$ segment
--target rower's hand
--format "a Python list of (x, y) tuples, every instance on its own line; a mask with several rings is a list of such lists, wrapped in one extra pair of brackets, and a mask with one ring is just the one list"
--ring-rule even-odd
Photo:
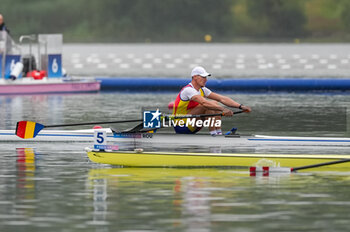
[(228, 109), (226, 107), (222, 113), (223, 116), (227, 116), (228, 117), (233, 116), (234, 113), (232, 113), (234, 112)]
[(247, 113), (251, 112), (251, 108), (248, 106), (246, 106), (242, 105), (241, 108), (243, 112)]

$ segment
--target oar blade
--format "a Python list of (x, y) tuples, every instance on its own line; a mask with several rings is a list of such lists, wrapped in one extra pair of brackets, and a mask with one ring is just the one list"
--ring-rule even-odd
[(17, 121), (16, 131), (16, 135), (21, 138), (26, 139), (34, 138), (45, 126), (41, 124), (35, 122), (29, 121), (19, 121), (18, 123)]

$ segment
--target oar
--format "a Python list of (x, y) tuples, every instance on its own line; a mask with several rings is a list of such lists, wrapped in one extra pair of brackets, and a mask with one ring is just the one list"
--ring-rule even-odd
[(114, 124), (119, 123), (138, 122), (143, 120), (141, 119), (135, 119), (133, 120), (128, 120), (110, 121), (94, 122), (78, 123), (66, 124), (46, 125), (42, 125), (42, 124), (30, 121), (21, 121), (17, 122), (16, 129), (16, 135), (21, 138), (26, 139), (34, 138), (43, 128), (63, 127), (70, 126), (94, 125), (103, 124)]
[[(132, 119), (134, 120), (129, 120), (109, 121), (91, 122), (81, 123), (63, 124), (49, 125), (45, 125), (31, 121), (21, 121), (17, 122), (16, 129), (16, 135), (21, 138), (26, 139), (28, 139), (36, 137), (37, 135), (42, 129), (47, 128), (59, 127), (74, 126), (92, 125), (105, 124), (127, 123), (130, 122), (141, 122), (144, 120), (142, 119)], [(207, 114), (195, 115), (173, 116), (161, 116), (167, 119), (191, 118), (209, 117), (216, 116), (223, 116), (222, 112), (217, 114)], [(234, 113), (234, 114), (238, 114), (243, 112), (244, 111), (239, 111)]]
[(293, 168), (291, 168), (292, 173), (293, 172), (297, 172), (295, 171), (307, 169), (320, 167), (325, 166), (333, 165), (347, 162), (350, 162), (350, 159), (340, 159), (342, 160), (333, 161), (322, 163), (311, 165), (302, 166)]
[(321, 163), (318, 164), (308, 165), (297, 167), (292, 168), (286, 167), (251, 167), (249, 168), (251, 177), (252, 176), (255, 176), (255, 174), (260, 172), (261, 173), (266, 176), (268, 176), (270, 172), (271, 173), (287, 173), (296, 172), (300, 170), (302, 170), (320, 167), (333, 165), (343, 163), (350, 162), (350, 159), (342, 159), (340, 160), (333, 161)]
[[(177, 116), (171, 115), (163, 116), (167, 119), (172, 119), (170, 120), (174, 119), (189, 118), (194, 118), (209, 117), (220, 116), (224, 116), (224, 114), (222, 113), (218, 113), (214, 114), (207, 114), (193, 115), (189, 115)], [(235, 114), (233, 115), (242, 113), (245, 111), (236, 111), (238, 112), (232, 112)]]

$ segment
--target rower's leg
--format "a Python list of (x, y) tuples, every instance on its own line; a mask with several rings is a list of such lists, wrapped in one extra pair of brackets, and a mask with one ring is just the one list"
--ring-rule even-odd
[[(209, 127), (209, 131), (210, 131), (212, 135), (221, 135), (222, 133), (221, 126), (219, 127), (215, 126), (215, 122), (218, 122), (216, 121), (221, 120), (221, 116), (214, 116), (216, 117), (212, 117), (211, 120), (214, 120), (214, 125), (211, 127)], [(212, 110), (208, 110), (204, 113), (207, 114), (217, 114), (221, 113), (220, 111)], [(220, 104), (216, 101), (212, 101), (215, 103), (218, 105)]]
[[(221, 112), (213, 110), (207, 109), (204, 107), (200, 105), (197, 106), (189, 111), (189, 114), (195, 115), (202, 114), (212, 114), (221, 113)], [(217, 134), (217, 132), (218, 130), (221, 134), (221, 127), (215, 127), (215, 123), (214, 124), (214, 126), (210, 126), (209, 129), (209, 130), (212, 135)], [(221, 120), (221, 116), (215, 116), (214, 118), (213, 116), (211, 120), (215, 120), (214, 122), (217, 120)], [(215, 101), (212, 102), (215, 102), (218, 106), (219, 104), (219, 103)], [(203, 120), (201, 119), (196, 119), (199, 120)]]
[[(215, 126), (216, 123), (215, 122), (218, 122), (216, 121), (221, 120), (221, 116), (214, 116), (216, 117), (211, 117), (210, 121), (215, 123), (213, 124), (214, 125), (209, 127), (209, 131), (215, 131), (215, 134), (218, 134), (219, 131), (219, 134), (222, 134), (221, 127), (219, 127)], [(204, 114), (215, 114), (220, 113), (219, 111), (209, 110)]]

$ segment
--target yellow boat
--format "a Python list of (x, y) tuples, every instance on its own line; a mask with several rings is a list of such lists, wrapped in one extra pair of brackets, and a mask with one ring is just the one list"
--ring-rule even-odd
[[(169, 152), (154, 152), (132, 151), (96, 151), (86, 147), (86, 149), (89, 159), (94, 162), (99, 163), (122, 166), (129, 167), (204, 167), (253, 167), (287, 167), (292, 168), (311, 165), (323, 164), (331, 162), (331, 164), (320, 167), (317, 167), (317, 171), (321, 170), (326, 171), (350, 171), (350, 163), (349, 161), (350, 155), (343, 155), (289, 154), (252, 154), (230, 153), (191, 153)], [(334, 165), (333, 162), (340, 162)], [(316, 170), (316, 166), (312, 169)]]

